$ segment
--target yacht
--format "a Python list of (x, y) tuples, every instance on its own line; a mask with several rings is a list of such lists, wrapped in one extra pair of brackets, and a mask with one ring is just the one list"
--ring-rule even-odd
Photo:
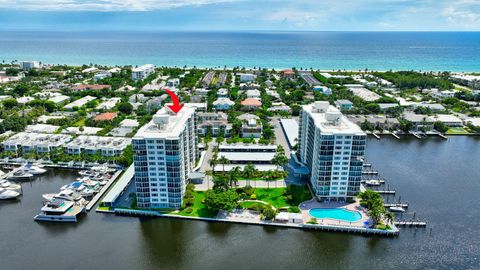
[(61, 187), (61, 190), (72, 190), (79, 193), (79, 194), (85, 198), (87, 198), (92, 197), (95, 193), (96, 192), (92, 189), (88, 188), (80, 182), (77, 181), (67, 185), (63, 185), (65, 186)]
[(105, 164), (100, 166), (95, 166), (91, 168), (92, 171), (97, 172), (104, 174), (111, 172), (113, 172), (116, 170), (109, 167)]
[(84, 206), (80, 204), (75, 202), (58, 199), (54, 199), (46, 204), (41, 209), (41, 213), (35, 216), (33, 220), (38, 221), (64, 222), (77, 222), (77, 216), (80, 214), (85, 212)]
[(405, 212), (405, 209), (401, 207), (399, 207), (392, 206), (388, 208), (390, 209), (389, 210), (393, 212), (403, 212), (401, 213)]
[(19, 170), (10, 175), (7, 179), (12, 180), (17, 180), (28, 179), (33, 177), (33, 174), (27, 171), (23, 170)]
[(70, 201), (79, 201), (83, 200), (82, 196), (78, 193), (72, 190), (66, 189), (67, 190), (63, 190), (58, 193), (54, 193), (44, 194), (42, 196), (43, 199), (47, 201), (51, 201), (55, 199), (60, 199)]
[(15, 191), (19, 193), (21, 193), (22, 189), (21, 185), (12, 183), (6, 180), (0, 180), (0, 187), (3, 188), (7, 190), (11, 190)]
[(366, 185), (371, 186), (380, 186), (381, 184), (381, 182), (377, 180), (367, 180), (365, 181)]
[(29, 164), (25, 164), (23, 167), (22, 165), (22, 169), (34, 175), (39, 175), (45, 173), (47, 170), (41, 167), (43, 166), (39, 165), (35, 165), (30, 163)]
[(13, 190), (10, 190), (0, 187), (0, 200), (14, 199), (15, 198), (21, 195), (20, 194), (20, 193)]

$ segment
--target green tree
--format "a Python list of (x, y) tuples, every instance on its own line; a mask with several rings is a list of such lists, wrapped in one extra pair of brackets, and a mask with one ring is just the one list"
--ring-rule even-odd
[(230, 163), (230, 162), (223, 154), (218, 160), (219, 163), (222, 164), (222, 172), (225, 172), (225, 165)]
[(225, 191), (214, 190), (210, 190), (206, 191), (205, 196), (205, 204), (209, 209), (213, 211), (224, 210), (229, 211), (236, 207), (239, 199), (239, 195), (232, 189)]
[(17, 106), (18, 104), (17, 100), (13, 98), (9, 98), (2, 101), (3, 106), (7, 109), (11, 109)]
[(123, 102), (119, 104), (118, 107), (117, 107), (119, 111), (125, 114), (129, 115), (131, 114), (133, 110), (133, 105), (128, 102)]

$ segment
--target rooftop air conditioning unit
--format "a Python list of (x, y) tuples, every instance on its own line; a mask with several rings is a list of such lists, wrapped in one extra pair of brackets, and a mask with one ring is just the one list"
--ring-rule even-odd
[(314, 104), (314, 111), (318, 113), (324, 113), (328, 110), (329, 106), (329, 102), (327, 101), (316, 101)]
[(153, 118), (153, 123), (158, 126), (157, 127), (161, 128), (167, 125), (169, 121), (169, 117), (171, 116), (164, 114), (161, 115), (154, 115)]

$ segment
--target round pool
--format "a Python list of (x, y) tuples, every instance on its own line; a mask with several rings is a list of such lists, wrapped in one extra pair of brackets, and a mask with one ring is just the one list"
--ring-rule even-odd
[(362, 216), (360, 212), (356, 211), (351, 211), (346, 209), (340, 208), (314, 208), (309, 211), (309, 213), (312, 217), (320, 219), (331, 219), (344, 221), (351, 222), (355, 222), (361, 220)]

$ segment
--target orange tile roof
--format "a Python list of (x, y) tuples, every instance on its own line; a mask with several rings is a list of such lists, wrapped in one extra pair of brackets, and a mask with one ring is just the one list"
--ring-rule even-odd
[(244, 100), (241, 103), (241, 105), (246, 106), (254, 106), (258, 107), (262, 105), (262, 104), (258, 99), (252, 98), (248, 98)]
[(94, 121), (106, 121), (113, 120), (117, 115), (117, 113), (113, 112), (108, 112), (97, 115), (94, 119)]
[(288, 69), (286, 70), (284, 70), (283, 73), (286, 74), (294, 74), (296, 73), (292, 70)]

